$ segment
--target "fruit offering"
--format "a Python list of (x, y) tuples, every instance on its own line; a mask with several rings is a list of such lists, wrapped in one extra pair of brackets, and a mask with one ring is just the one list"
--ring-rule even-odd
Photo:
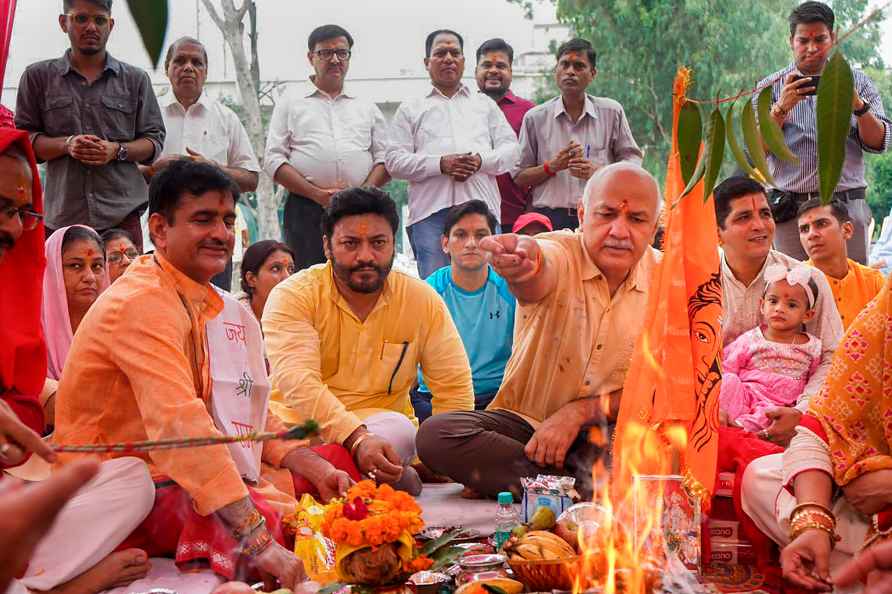
[(559, 560), (572, 559), (577, 555), (576, 550), (563, 539), (551, 532), (543, 530), (531, 530), (519, 538), (511, 538), (506, 545), (505, 552), (509, 555), (509, 559), (513, 561)]

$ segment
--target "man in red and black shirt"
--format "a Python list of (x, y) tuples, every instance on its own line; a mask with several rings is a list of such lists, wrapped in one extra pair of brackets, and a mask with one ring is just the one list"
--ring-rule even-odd
[[(502, 111), (515, 134), (519, 135), (523, 118), (526, 112), (535, 106), (534, 102), (515, 96), (510, 89), (512, 78), (513, 48), (500, 37), (485, 41), (478, 49), (476, 55), (477, 63), (475, 74), (479, 90), (492, 98)], [(501, 210), (500, 217), (501, 229), (506, 232), (512, 228), (515, 221), (526, 209), (530, 196), (529, 188), (521, 188), (514, 183), (510, 173), (505, 173), (496, 177), (501, 197)]]

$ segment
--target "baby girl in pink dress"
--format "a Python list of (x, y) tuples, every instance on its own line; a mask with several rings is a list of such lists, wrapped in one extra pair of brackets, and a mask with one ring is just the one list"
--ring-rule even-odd
[(766, 289), (760, 308), (764, 324), (741, 335), (724, 349), (723, 355), (720, 406), (723, 419), (748, 431), (757, 432), (771, 424), (765, 413), (771, 408), (794, 406), (820, 361), (822, 348), (820, 339), (804, 331), (803, 324), (813, 318), (818, 288), (811, 276), (811, 268), (801, 264), (788, 271), (784, 266), (774, 265), (765, 270)]

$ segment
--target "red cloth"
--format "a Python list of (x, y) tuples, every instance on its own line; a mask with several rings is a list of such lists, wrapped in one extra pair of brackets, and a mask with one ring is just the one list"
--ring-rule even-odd
[[(246, 578), (245, 569), (239, 565), (240, 559), (237, 553), (237, 543), (230, 530), (216, 514), (201, 516), (195, 511), (188, 493), (171, 481), (156, 482), (155, 504), (149, 515), (142, 523), (116, 550), (120, 551), (131, 548), (143, 549), (150, 557), (161, 557), (174, 558), (178, 566), (208, 566), (216, 573), (229, 580)], [(254, 505), (266, 520), (267, 528), (278, 543), (286, 545), (281, 519), (258, 493), (249, 487), (248, 491)]]
[[(529, 189), (522, 189), (515, 184), (510, 174), (506, 173), (496, 177), (501, 197), (501, 222), (502, 230), (505, 234), (511, 229), (515, 221), (525, 210), (530, 197)], [(536, 105), (528, 100), (515, 96), (510, 90), (497, 103), (515, 133), (519, 136), (524, 115)]]
[(3, 81), (8, 58), (16, 5), (16, 0), (0, 0), (0, 88), (2, 88)]
[[(347, 449), (338, 444), (326, 444), (310, 448), (321, 457), (329, 462), (338, 469), (346, 472), (354, 481), (359, 482), (361, 477), (352, 457)], [(303, 494), (308, 493), (318, 500), (319, 496), (318, 490), (313, 486), (311, 482), (302, 476), (294, 474), (293, 481), (295, 492), (295, 496), (298, 500)]]
[[(153, 510), (143, 522), (117, 549), (140, 548), (150, 556), (174, 558), (178, 565), (198, 564), (209, 567), (216, 573), (230, 580), (246, 578), (235, 553), (236, 542), (229, 529), (216, 514), (201, 516), (195, 510), (187, 493), (173, 482), (156, 482), (156, 498)], [(342, 445), (327, 444), (311, 448), (319, 455), (330, 462), (337, 468), (346, 472), (357, 482), (361, 477), (349, 453)], [(280, 518), (265, 501), (263, 497), (249, 487), (249, 494), (256, 508), (266, 518), (267, 526), (274, 538), (281, 544), (290, 548), (291, 543), (286, 542)], [(300, 476), (294, 476), (295, 493), (298, 498), (306, 492), (318, 498), (318, 493), (309, 481)]]
[[(24, 232), (15, 245), (0, 261), (0, 398), (8, 404), (24, 423), (40, 434), (44, 427), (43, 412), (38, 400), (46, 376), (47, 356), (41, 328), (40, 311), (42, 300), (42, 287), (45, 264), (44, 241), (44, 227), (42, 223), (33, 230)], [(43, 202), (39, 176), (28, 133), (11, 128), (0, 128), (0, 154), (14, 144), (24, 152), (31, 165), (33, 180), (33, 208), (38, 212), (43, 212)]]
[(735, 472), (735, 479), (732, 497), (737, 518), (744, 536), (751, 542), (756, 555), (758, 568), (766, 577), (765, 585), (769, 590), (777, 592), (783, 589), (776, 545), (770, 538), (761, 532), (753, 521), (742, 509), (741, 490), (743, 475), (749, 463), (760, 457), (783, 452), (783, 448), (779, 446), (760, 439), (754, 434), (736, 428), (720, 427), (719, 432), (718, 461), (717, 473), (726, 472)]

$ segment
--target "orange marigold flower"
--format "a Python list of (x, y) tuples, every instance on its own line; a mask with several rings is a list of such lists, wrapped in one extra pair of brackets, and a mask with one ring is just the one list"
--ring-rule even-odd
[(375, 483), (369, 480), (365, 480), (357, 483), (348, 491), (347, 499), (351, 500), (356, 497), (359, 497), (365, 499), (376, 499), (377, 491)]
[(434, 564), (433, 560), (423, 555), (421, 555), (411, 561), (408, 565), (409, 571), (414, 572), (426, 570), (430, 568)]

